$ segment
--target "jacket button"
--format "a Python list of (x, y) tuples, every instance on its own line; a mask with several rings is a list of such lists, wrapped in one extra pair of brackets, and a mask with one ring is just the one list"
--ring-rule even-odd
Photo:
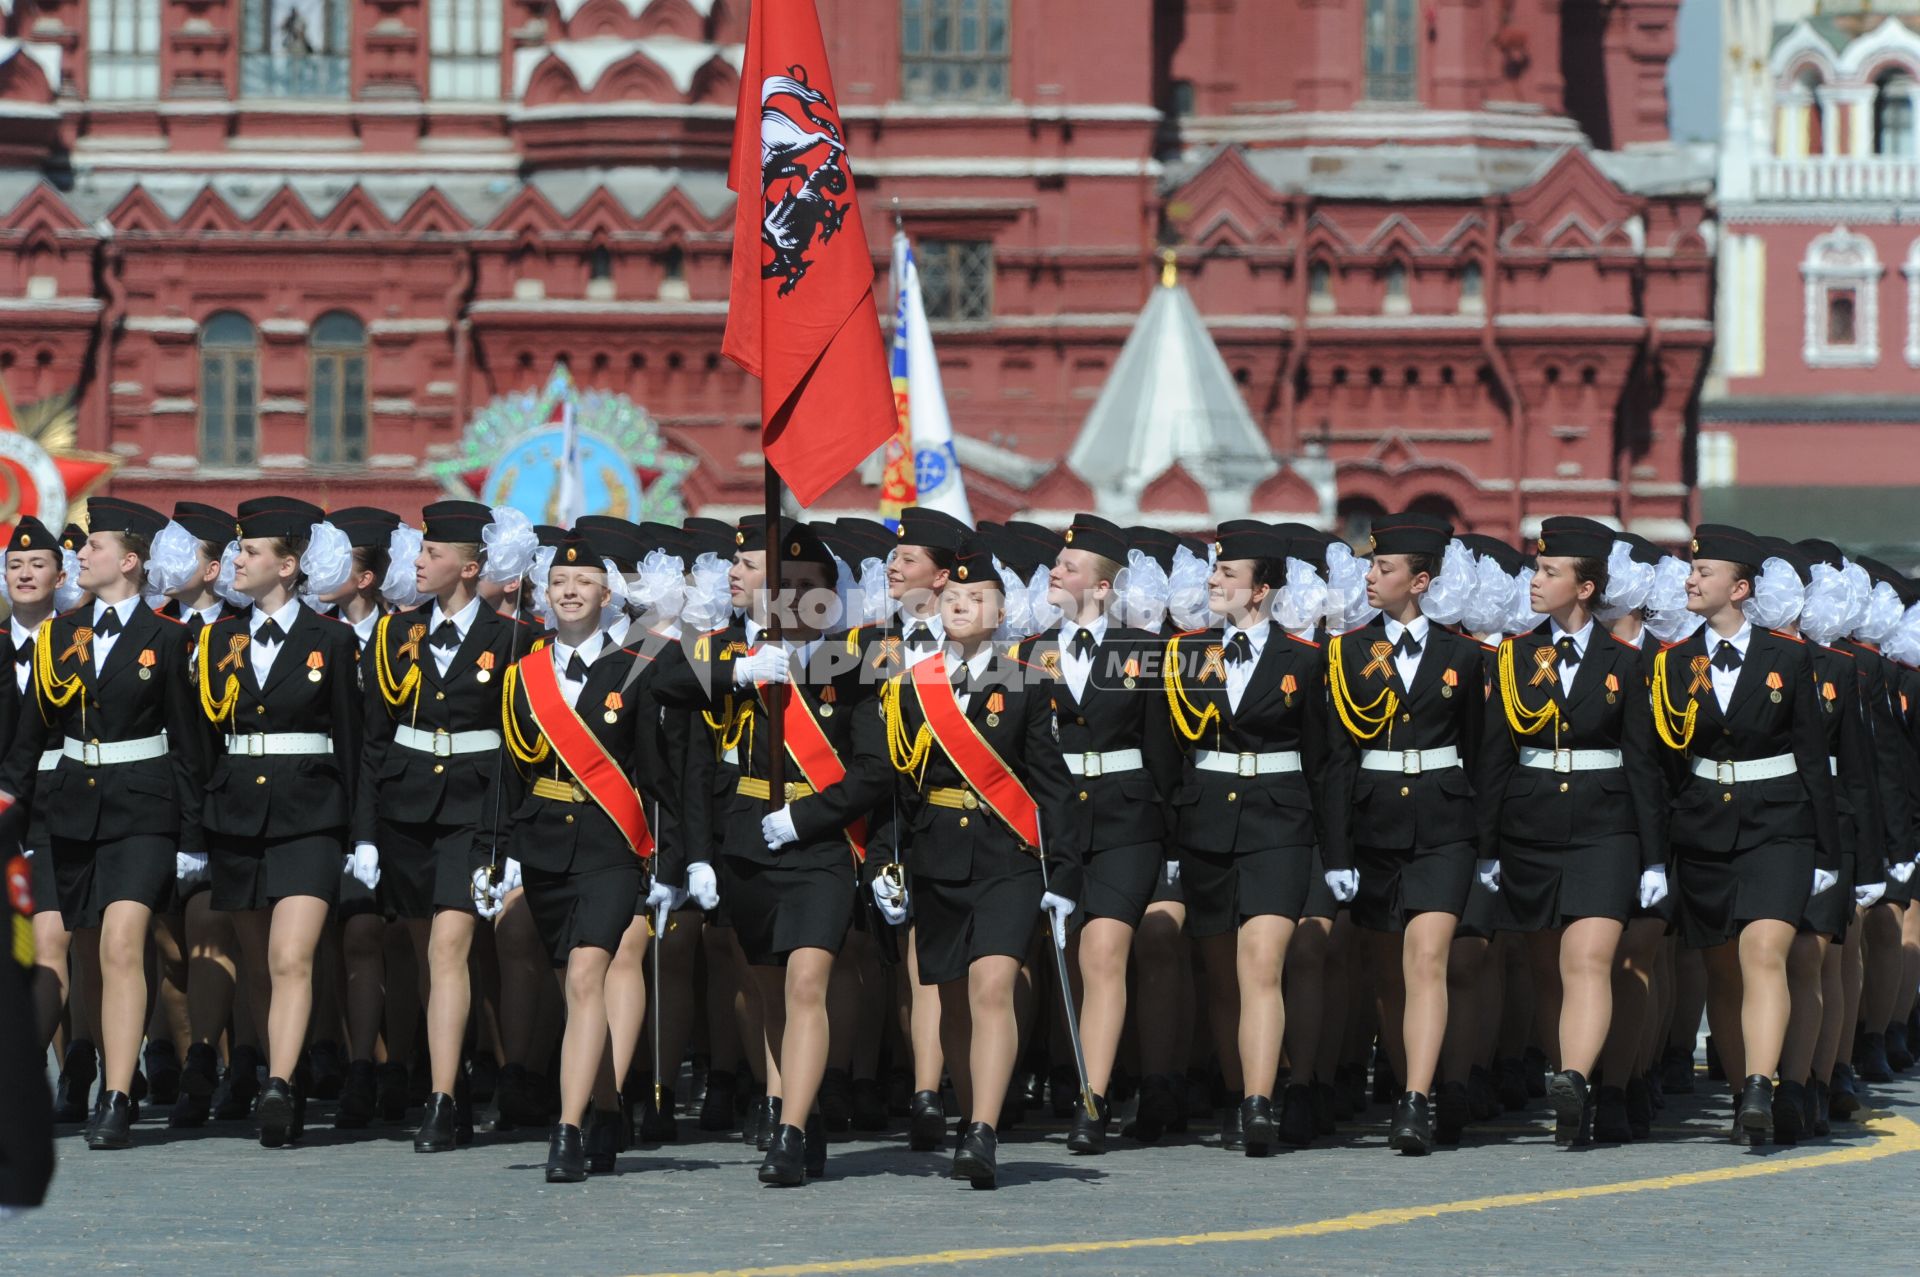
[(1405, 797), (1410, 796), (1410, 787), (1402, 786), (1400, 789), (1400, 796)]
[(443, 773), (445, 769), (443, 764), (435, 764), (433, 768), (434, 774), (438, 775)]
[(1087, 791), (1079, 791), (1078, 796), (1080, 801), (1084, 802), (1089, 800), (1089, 795)]
[(963, 815), (959, 820), (959, 825), (962, 829), (968, 827), (969, 823), (969, 818)]
[(1569, 792), (1569, 783), (1564, 781), (1559, 784), (1559, 792), (1564, 793)]
[(1733, 795), (1730, 791), (1723, 794), (1723, 802), (1730, 803), (1733, 801)]
[(267, 708), (263, 705), (258, 705), (255, 710), (256, 714), (264, 714)]
[(572, 813), (567, 813), (564, 818), (566, 824), (571, 824), (575, 823), (575, 818)]
[(1076, 725), (1086, 725), (1086, 720), (1084, 716), (1076, 716)]
[(436, 700), (441, 701), (445, 700), (445, 695), (444, 691), (436, 691)]
[(1410, 713), (1403, 713), (1400, 720), (1404, 723), (1412, 721)]
[(263, 785), (267, 783), (267, 777), (263, 775), (256, 777), (256, 784)]
[(96, 786), (96, 779), (89, 777), (86, 782), (88, 787), (92, 788)]
[(1237, 791), (1230, 791), (1227, 797), (1227, 801), (1232, 802), (1237, 801)]

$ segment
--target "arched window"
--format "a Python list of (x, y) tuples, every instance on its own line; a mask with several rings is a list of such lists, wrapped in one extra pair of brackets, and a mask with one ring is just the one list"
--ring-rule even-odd
[(1383, 290), (1381, 311), (1386, 314), (1408, 314), (1411, 310), (1407, 267), (1402, 262), (1393, 262), (1386, 267), (1382, 274)]
[(246, 0), (243, 16), (241, 47), (241, 93), (250, 97), (344, 98), (348, 95), (351, 5), (345, 0)]
[(1413, 0), (1367, 0), (1365, 26), (1366, 97), (1378, 101), (1413, 101), (1416, 97), (1417, 10)]
[(1874, 150), (1877, 155), (1905, 158), (1914, 156), (1914, 101), (1916, 86), (1913, 77), (1901, 72), (1889, 72), (1877, 81), (1874, 105)]
[(1308, 286), (1309, 292), (1308, 302), (1310, 313), (1332, 313), (1335, 308), (1335, 301), (1331, 289), (1331, 269), (1328, 263), (1322, 260), (1315, 260), (1309, 266)]
[(203, 463), (216, 466), (252, 465), (257, 458), (258, 350), (254, 327), (245, 316), (227, 310), (210, 316), (201, 328), (200, 427), (200, 453)]
[(1462, 269), (1459, 278), (1460, 288), (1458, 309), (1464, 313), (1482, 313), (1484, 309), (1484, 280), (1482, 267), (1476, 262), (1469, 262)]
[(1877, 295), (1882, 270), (1872, 241), (1837, 225), (1832, 231), (1812, 239), (1801, 267), (1805, 288), (1804, 305), (1803, 357), (1809, 368), (1855, 368), (1875, 366), (1878, 359)]
[(1824, 114), (1827, 103), (1827, 93), (1817, 73), (1810, 70), (1802, 75), (1799, 82), (1807, 103), (1806, 111), (1805, 154), (1810, 157), (1824, 155), (1826, 147)]
[(361, 322), (348, 313), (337, 311), (322, 316), (312, 329), (310, 341), (311, 380), (310, 419), (310, 459), (317, 464), (340, 464), (364, 462), (367, 436), (366, 335)]

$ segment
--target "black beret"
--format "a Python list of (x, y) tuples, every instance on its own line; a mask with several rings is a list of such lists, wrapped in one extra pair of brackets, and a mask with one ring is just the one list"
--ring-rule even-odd
[(1806, 554), (1814, 561), (1825, 563), (1837, 570), (1841, 569), (1845, 561), (1845, 556), (1839, 547), (1831, 541), (1819, 539), (1805, 539), (1796, 543), (1798, 548)]
[(1722, 524), (1702, 524), (1696, 527), (1691, 544), (1693, 558), (1727, 561), (1757, 566), (1767, 557), (1767, 550), (1758, 537), (1742, 529)]
[(1445, 518), (1417, 512), (1404, 512), (1379, 516), (1373, 523), (1371, 554), (1424, 554), (1434, 556), (1443, 555), (1453, 535), (1452, 524)]
[(235, 537), (237, 520), (234, 514), (204, 503), (189, 501), (176, 502), (172, 519), (198, 540), (223, 547)]
[(236, 510), (239, 536), (250, 538), (305, 538), (311, 535), (312, 525), (325, 520), (325, 514), (318, 506), (293, 498), (281, 496), (269, 496), (243, 501)]
[(992, 550), (985, 539), (969, 535), (956, 548), (956, 561), (951, 573), (951, 579), (962, 584), (990, 584), (997, 588), (1003, 588), (1003, 582), (996, 569)]
[(584, 534), (599, 556), (613, 561), (621, 572), (632, 572), (651, 547), (650, 540), (641, 525), (620, 517), (607, 515), (585, 515), (575, 520), (575, 530)]
[(64, 549), (76, 552), (87, 543), (88, 533), (76, 523), (69, 522), (64, 529), (60, 537), (60, 543)]
[(332, 511), (326, 515), (326, 521), (347, 534), (351, 547), (384, 550), (389, 546), (392, 532), (403, 522), (396, 513), (375, 507), (365, 506), (351, 506)]
[(1063, 545), (1067, 548), (1083, 550), (1124, 564), (1127, 556), (1127, 535), (1119, 526), (1107, 520), (1088, 513), (1078, 513), (1062, 536)]
[[(166, 516), (144, 505), (112, 497), (93, 497), (88, 500), (88, 517), (92, 531), (131, 533), (151, 540), (168, 523)], [(86, 541), (83, 533), (80, 541)]]
[(432, 542), (479, 544), (483, 542), (485, 530), (493, 521), (491, 508), (482, 503), (462, 500), (449, 500), (429, 504), (424, 509), (423, 539)]
[(612, 556), (603, 554), (595, 539), (587, 530), (577, 526), (564, 531), (562, 536), (555, 546), (555, 554), (549, 570), (553, 567), (571, 567), (588, 568), (604, 571), (605, 567), (604, 559)]
[(1233, 520), (1221, 525), (1215, 545), (1216, 558), (1220, 560), (1284, 559), (1288, 554), (1289, 543), (1270, 526), (1255, 520)]
[(1636, 562), (1656, 567), (1666, 556), (1665, 551), (1645, 537), (1631, 532), (1617, 533), (1618, 539), (1626, 541), (1631, 548), (1631, 559)]
[(29, 515), (21, 517), (12, 530), (6, 552), (37, 550), (59, 551), (59, 544), (48, 528), (35, 517)]
[(1761, 539), (1770, 557), (1779, 558), (1792, 566), (1803, 586), (1811, 583), (1812, 558), (1798, 547), (1782, 538), (1768, 536)]
[(534, 530), (538, 544), (543, 547), (557, 547), (564, 543), (568, 535), (568, 529), (556, 525), (542, 524), (535, 524)]
[(1525, 557), (1518, 548), (1500, 539), (1483, 534), (1467, 533), (1459, 537), (1462, 543), (1477, 556), (1489, 558), (1510, 576), (1515, 575), (1526, 565)]
[(1577, 516), (1553, 516), (1544, 520), (1535, 547), (1537, 553), (1556, 557), (1595, 558), (1605, 561), (1609, 556), (1616, 533), (1599, 521)]
[[(812, 527), (783, 516), (780, 522), (780, 558), (782, 562), (813, 563), (833, 571), (834, 561), (829, 549)], [(752, 514), (743, 519), (734, 531), (735, 551), (764, 550), (766, 545), (764, 514)]]
[(903, 510), (895, 536), (897, 544), (951, 551), (957, 551), (970, 532), (966, 525), (952, 516), (936, 510), (915, 506)]
[(696, 557), (701, 554), (712, 553), (723, 559), (731, 558), (736, 548), (734, 526), (721, 520), (703, 516), (698, 516), (685, 519), (683, 530), (689, 540), (688, 548), (691, 556)]
[(1130, 550), (1137, 549), (1158, 563), (1163, 571), (1170, 571), (1176, 549), (1180, 543), (1179, 538), (1170, 532), (1141, 525), (1137, 525), (1127, 529)]

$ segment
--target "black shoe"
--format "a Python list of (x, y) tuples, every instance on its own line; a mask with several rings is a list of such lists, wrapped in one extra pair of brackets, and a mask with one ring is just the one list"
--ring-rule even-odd
[(1504, 1108), (1497, 1092), (1491, 1070), (1483, 1066), (1476, 1065), (1471, 1068), (1467, 1086), (1469, 1098), (1471, 1120), (1475, 1122), (1487, 1122), (1500, 1115)]
[(131, 1144), (131, 1126), (134, 1119), (133, 1101), (128, 1093), (115, 1091), (104, 1094), (92, 1126), (87, 1134), (87, 1144), (90, 1150), (115, 1150), (128, 1148)]
[[(1799, 1082), (1782, 1081), (1774, 1089), (1771, 1101), (1771, 1117), (1774, 1142), (1784, 1146), (1796, 1145), (1808, 1133), (1805, 1106), (1807, 1095), (1805, 1086)], [(1742, 1113), (1744, 1118), (1745, 1110), (1743, 1102)]]
[(1644, 1076), (1631, 1079), (1625, 1089), (1626, 1120), (1633, 1139), (1643, 1141), (1650, 1138), (1653, 1114), (1655, 1106), (1653, 1088)]
[(1526, 1080), (1526, 1063), (1518, 1057), (1509, 1057), (1495, 1061), (1495, 1087), (1502, 1108), (1508, 1112), (1518, 1112), (1527, 1108), (1529, 1101)]
[(1229, 1095), (1225, 1114), (1220, 1126), (1221, 1146), (1224, 1150), (1232, 1152), (1243, 1152), (1245, 1148), (1243, 1118), (1244, 1120), (1243, 1097), (1238, 1095)]
[(1300, 1084), (1290, 1084), (1283, 1090), (1275, 1137), (1281, 1142), (1294, 1147), (1307, 1147), (1316, 1133), (1314, 1094), (1319, 1088)]
[(1141, 1080), (1135, 1120), (1124, 1128), (1122, 1134), (1143, 1143), (1155, 1143), (1166, 1132), (1169, 1122), (1183, 1113), (1183, 1102), (1175, 1088), (1178, 1080), (1162, 1075), (1148, 1075)]
[(819, 1091), (820, 1116), (827, 1131), (838, 1133), (847, 1131), (851, 1123), (852, 1083), (850, 1075), (846, 1069), (828, 1068), (824, 1073)]
[(1578, 1141), (1583, 1113), (1588, 1100), (1588, 1085), (1584, 1075), (1570, 1070), (1554, 1075), (1549, 1084), (1549, 1100), (1555, 1116), (1554, 1140), (1556, 1144), (1564, 1147), (1573, 1145)]
[(1075, 1069), (1070, 1065), (1055, 1065), (1048, 1073), (1048, 1092), (1052, 1115), (1057, 1120), (1064, 1120), (1070, 1117), (1079, 1102), (1079, 1081)]
[(699, 1129), (706, 1131), (729, 1131), (735, 1128), (735, 1076), (729, 1072), (709, 1070), (707, 1085), (698, 1120)]
[(828, 1139), (820, 1115), (817, 1111), (810, 1115), (804, 1130), (805, 1140), (805, 1167), (808, 1180), (819, 1179), (825, 1177), (828, 1148)]
[(648, 1086), (643, 1092), (644, 1111), (640, 1124), (640, 1138), (651, 1143), (678, 1143), (678, 1128), (676, 1112), (676, 1101), (673, 1088), (661, 1087), (659, 1094), (659, 1100), (656, 1106), (652, 1087)]
[(1408, 1091), (1399, 1098), (1389, 1132), (1388, 1145), (1390, 1149), (1412, 1156), (1425, 1156), (1430, 1152), (1433, 1142), (1432, 1126), (1428, 1097), (1424, 1094)]
[(490, 1052), (481, 1052), (470, 1058), (467, 1073), (473, 1099), (478, 1104), (485, 1104), (495, 1097), (500, 1067)]
[(964, 1132), (952, 1166), (951, 1178), (968, 1180), (974, 1189), (990, 1190), (996, 1187), (997, 1167), (997, 1136), (993, 1128), (983, 1123), (972, 1123)]
[(1103, 1155), (1107, 1149), (1106, 1141), (1111, 1117), (1111, 1105), (1106, 1097), (1093, 1095), (1095, 1113), (1090, 1115), (1084, 1104), (1076, 1107), (1066, 1145), (1071, 1153), (1085, 1155)]
[(1315, 1081), (1310, 1087), (1309, 1102), (1313, 1133), (1317, 1136), (1331, 1136), (1337, 1133), (1336, 1092), (1330, 1084)]
[(618, 1110), (590, 1110), (585, 1131), (585, 1164), (588, 1175), (613, 1175), (617, 1168), (617, 1159), (620, 1148), (624, 1122)]
[(291, 1085), (283, 1079), (271, 1077), (262, 1092), (257, 1108), (259, 1127), (259, 1143), (266, 1148), (279, 1148), (288, 1143), (294, 1122), (294, 1103)]
[(414, 1137), (414, 1150), (419, 1153), (434, 1153), (452, 1151), (456, 1146), (456, 1106), (454, 1097), (442, 1092), (434, 1092), (428, 1097), (421, 1122)]
[(547, 1183), (576, 1183), (585, 1181), (588, 1176), (584, 1136), (580, 1128), (571, 1124), (557, 1123), (552, 1127), (545, 1173)]
[(888, 1126), (888, 1115), (884, 1093), (880, 1084), (876, 1079), (862, 1078), (853, 1080), (851, 1094), (850, 1125), (853, 1130), (863, 1132), (884, 1132)]
[(375, 1067), (370, 1060), (355, 1060), (349, 1064), (340, 1096), (340, 1102), (335, 1124), (337, 1129), (365, 1129), (370, 1123), (376, 1108), (377, 1086)]
[(1047, 1081), (1046, 1077), (1036, 1070), (1027, 1069), (1017, 1074), (1015, 1082), (1011, 1088), (1020, 1094), (1025, 1107), (1041, 1107), (1046, 1103)]
[(1887, 1054), (1885, 1037), (1883, 1033), (1872, 1032), (1860, 1034), (1854, 1051), (1854, 1062), (1858, 1078), (1866, 1083), (1883, 1084), (1893, 1081), (1892, 1068)]
[(64, 1124), (82, 1124), (90, 1122), (93, 1110), (91, 1104), (93, 1087), (98, 1075), (98, 1059), (93, 1043), (77, 1039), (68, 1044), (55, 1093), (54, 1122)]
[(1915, 1058), (1909, 1047), (1907, 1028), (1905, 1021), (1896, 1021), (1887, 1026), (1883, 1035), (1886, 1047), (1886, 1052), (1891, 1068), (1896, 1072), (1904, 1072), (1913, 1065)]
[(799, 1186), (805, 1183), (806, 1139), (801, 1128), (780, 1122), (776, 1127), (766, 1151), (766, 1156), (758, 1171), (760, 1183), (781, 1186)]
[(1439, 1088), (1434, 1105), (1434, 1137), (1436, 1143), (1450, 1146), (1458, 1144), (1464, 1131), (1471, 1119), (1471, 1103), (1467, 1085), (1457, 1082), (1446, 1082)]
[(1662, 1090), (1668, 1094), (1677, 1095), (1690, 1095), (1694, 1093), (1694, 1058), (1690, 1049), (1670, 1046), (1665, 1053), (1660, 1066)]
[(1828, 1114), (1833, 1121), (1850, 1122), (1863, 1106), (1851, 1065), (1843, 1062), (1836, 1064), (1829, 1088)]
[(781, 1124), (782, 1112), (782, 1101), (780, 1097), (762, 1096), (758, 1106), (758, 1119), (754, 1128), (754, 1143), (757, 1150), (764, 1152), (770, 1148), (777, 1127)]
[(340, 1098), (344, 1088), (346, 1066), (339, 1045), (332, 1041), (315, 1042), (308, 1054), (308, 1065), (312, 1081), (306, 1092), (312, 1098), (324, 1101), (332, 1101)]
[(1596, 1143), (1630, 1143), (1636, 1138), (1630, 1119), (1629, 1095), (1625, 1088), (1603, 1085), (1592, 1093), (1592, 1141)]
[(154, 1105), (171, 1105), (177, 1097), (181, 1070), (180, 1060), (173, 1043), (164, 1039), (150, 1041), (143, 1052), (143, 1062), (148, 1084), (148, 1097)]
[(911, 1097), (909, 1119), (909, 1145), (912, 1150), (923, 1152), (936, 1150), (941, 1144), (945, 1131), (945, 1115), (940, 1095), (937, 1091), (918, 1091)]
[(1740, 1127), (1747, 1135), (1750, 1143), (1756, 1146), (1765, 1144), (1773, 1131), (1773, 1085), (1770, 1079), (1761, 1075), (1750, 1075), (1745, 1080), (1736, 1109), (1736, 1118)]
[(1830, 1104), (1830, 1088), (1828, 1083), (1816, 1081), (1809, 1087), (1812, 1106), (1811, 1131), (1817, 1137), (1824, 1137), (1831, 1134)]
[(1249, 1157), (1263, 1157), (1270, 1154), (1277, 1137), (1277, 1127), (1273, 1099), (1263, 1095), (1247, 1095), (1239, 1105), (1241, 1137), (1245, 1155)]
[(204, 1126), (211, 1114), (211, 1099), (218, 1086), (218, 1069), (217, 1058), (211, 1046), (203, 1043), (189, 1045), (185, 1063), (180, 1075), (178, 1089), (168, 1120), (169, 1129), (196, 1129)]

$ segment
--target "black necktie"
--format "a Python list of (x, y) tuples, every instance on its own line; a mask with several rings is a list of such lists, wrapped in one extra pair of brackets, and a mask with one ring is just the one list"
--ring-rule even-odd
[(1561, 665), (1569, 667), (1577, 665), (1581, 658), (1579, 647), (1572, 636), (1564, 636), (1555, 643)]
[(907, 640), (908, 646), (916, 649), (923, 648), (931, 648), (935, 642), (933, 635), (929, 626), (924, 623), (918, 623), (908, 631)]
[(30, 638), (16, 648), (14, 659), (17, 665), (26, 665), (32, 661), (34, 646), (34, 640)]
[(565, 676), (568, 681), (583, 682), (588, 678), (589, 668), (577, 651), (571, 657), (568, 663)]
[(456, 651), (461, 641), (457, 626), (450, 620), (445, 620), (433, 633), (430, 640), (430, 646), (436, 650)]
[(956, 668), (952, 684), (956, 699), (970, 694), (971, 671), (969, 666), (963, 663)]
[(285, 633), (278, 625), (276, 621), (269, 619), (262, 624), (254, 633), (254, 642), (261, 644), (281, 644), (285, 638)]
[(1225, 646), (1225, 660), (1230, 665), (1237, 665), (1251, 661), (1253, 657), (1249, 637), (1244, 633), (1236, 633), (1230, 637)]
[(97, 636), (118, 635), (122, 630), (123, 626), (118, 610), (109, 607), (104, 614), (97, 622), (94, 628), (94, 632)]
[(1090, 629), (1082, 627), (1076, 633), (1072, 641), (1070, 651), (1078, 658), (1091, 659), (1095, 652), (1096, 645), (1094, 637)]
[(1415, 637), (1410, 629), (1404, 630), (1396, 648), (1396, 655), (1402, 655), (1416, 658), (1422, 652), (1422, 645)]
[(1714, 668), (1726, 671), (1735, 671), (1742, 665), (1743, 659), (1738, 650), (1729, 641), (1722, 639), (1719, 644), (1712, 661)]

